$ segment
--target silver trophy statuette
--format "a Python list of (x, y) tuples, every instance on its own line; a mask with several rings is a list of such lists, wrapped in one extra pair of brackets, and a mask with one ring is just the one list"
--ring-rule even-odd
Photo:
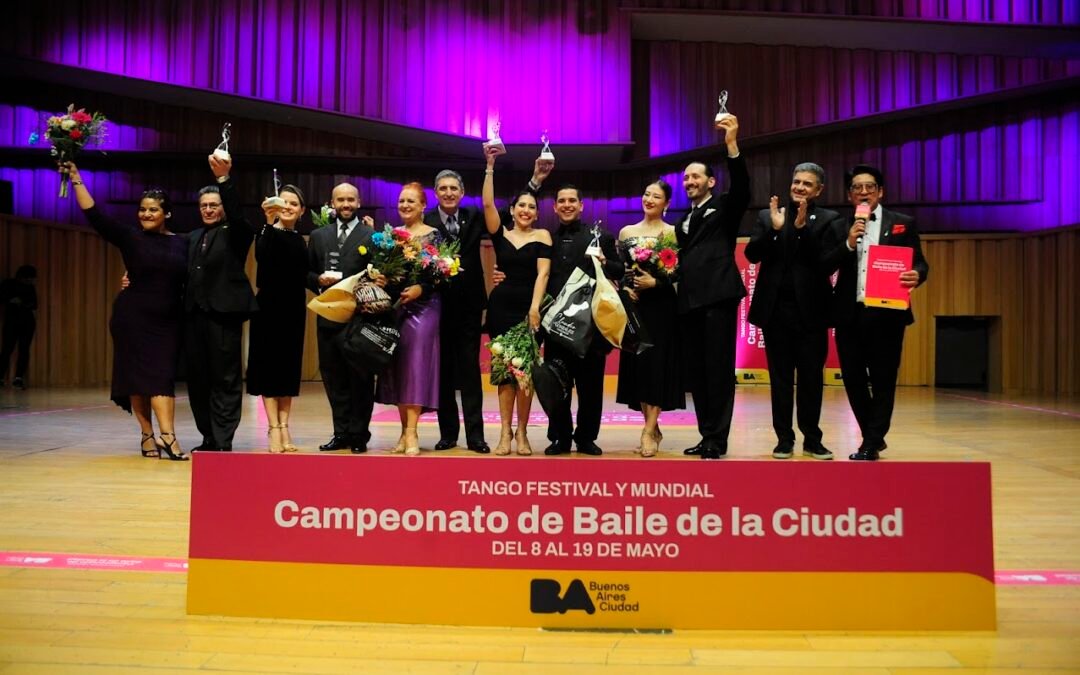
[(274, 196), (267, 198), (266, 203), (269, 206), (281, 208), (285, 208), (285, 200), (279, 196), (280, 192), (281, 184), (276, 167), (273, 170)]
[(222, 139), (214, 151), (213, 155), (224, 161), (231, 161), (231, 157), (228, 148), (231, 135), (230, 130), (232, 124), (227, 122), (223, 127), (222, 132)]
[(727, 90), (721, 91), (718, 101), (720, 108), (714, 120), (716, 126), (719, 128), (720, 123), (726, 118), (731, 116), (726, 107), (726, 103), (728, 99), (728, 94)]
[(550, 148), (548, 133), (546, 129), (541, 135), (541, 141), (543, 144), (539, 157), (541, 160), (554, 162), (555, 157)]
[(600, 245), (602, 220), (598, 220), (593, 223), (591, 230), (592, 236), (592, 240), (585, 252), (585, 256), (602, 257), (603, 253)]
[(497, 120), (492, 124), (491, 131), (491, 135), (488, 141), (484, 144), (484, 148), (494, 148), (498, 150), (498, 154), (505, 154), (506, 150), (505, 146), (499, 135), (501, 127), (501, 122)]

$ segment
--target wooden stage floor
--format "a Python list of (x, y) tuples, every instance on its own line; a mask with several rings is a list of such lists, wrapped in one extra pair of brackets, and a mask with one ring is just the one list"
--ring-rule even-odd
[[(184, 573), (49, 569), (0, 565), (0, 675), (15, 673), (385, 673), (503, 675), (738, 673), (920, 674), (1080, 672), (1080, 576), (1064, 577), (1062, 583), (1001, 583), (997, 589), (999, 628), (996, 633), (878, 633), (678, 631), (668, 634), (604, 633), (187, 617)], [(178, 558), (187, 556), (190, 465), (138, 457), (136, 424), (108, 401), (107, 389), (44, 389), (18, 393), (6, 387), (0, 394), (0, 551)], [(993, 466), (996, 566), (999, 571), (1080, 571), (1080, 398), (1051, 399), (901, 387), (885, 461), (990, 461)], [(767, 387), (739, 387), (729, 461), (768, 461), (773, 444)], [(319, 383), (309, 383), (295, 404), (291, 426), (298, 444), (310, 452), (329, 437), (329, 411)], [(853, 450), (859, 438), (841, 389), (826, 388), (823, 419), (826, 443), (840, 458)], [(625, 420), (625, 409), (609, 401), (612, 418), (598, 440), (606, 456), (632, 458), (640, 427)], [(236, 451), (257, 451), (265, 445), (265, 424), (256, 399), (247, 396)], [(682, 458), (679, 450), (697, 440), (689, 416), (662, 423), (665, 438), (660, 458)], [(371, 452), (385, 452), (397, 438), (396, 412), (378, 406)], [(178, 433), (185, 448), (198, 442), (185, 397), (178, 398)], [(439, 437), (434, 422), (421, 422), (421, 444), (429, 449)], [(542, 457), (476, 457), (476, 461), (545, 461)], [(535, 449), (544, 448), (544, 426), (529, 427)], [(488, 424), (488, 441), (497, 441), (498, 425)], [(487, 408), (495, 411), (494, 393), (486, 393)]]

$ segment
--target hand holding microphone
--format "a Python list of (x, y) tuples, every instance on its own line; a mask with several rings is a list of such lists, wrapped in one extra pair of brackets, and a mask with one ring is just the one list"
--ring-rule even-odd
[(856, 207), (854, 224), (849, 232), (848, 244), (850, 248), (855, 249), (861, 244), (865, 233), (866, 225), (870, 217), (871, 212), (868, 200), (864, 200)]

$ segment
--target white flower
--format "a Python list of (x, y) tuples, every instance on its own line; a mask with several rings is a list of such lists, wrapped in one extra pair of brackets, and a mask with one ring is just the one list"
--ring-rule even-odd
[(503, 353), (504, 349), (500, 343), (495, 342), (490, 345), (490, 350), (492, 354), (496, 355), (500, 355)]
[(511, 360), (511, 363), (514, 367), (519, 368), (523, 366), (524, 360), (520, 357), (516, 357)]
[(75, 120), (71, 119), (64, 119), (61, 123), (61, 128), (65, 130), (69, 130), (73, 129), (76, 125)]

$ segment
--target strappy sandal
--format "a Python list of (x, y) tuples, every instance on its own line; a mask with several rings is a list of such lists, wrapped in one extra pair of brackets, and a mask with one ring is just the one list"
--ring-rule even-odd
[[(298, 452), (300, 448), (294, 444), (291, 440), (291, 433), (289, 442), (283, 444), (284, 452)], [(290, 427), (288, 424), (284, 424), (279, 427), (286, 430)]]
[[(153, 432), (141, 434), (140, 451), (142, 456), (148, 458), (159, 458), (161, 447), (156, 438)], [(151, 441), (154, 447), (150, 449), (145, 448), (145, 444), (147, 441)]]
[(276, 449), (273, 443), (273, 439), (272, 434), (275, 429), (279, 430), (283, 428), (282, 425), (269, 425), (267, 433), (270, 445), (269, 450), (270, 453), (278, 454), (283, 453), (286, 451), (283, 445), (281, 444), (279, 438), (279, 445)]
[[(162, 443), (160, 450), (163, 454), (158, 457), (162, 459), (167, 458), (173, 461), (187, 461), (190, 459), (178, 446), (178, 442), (173, 432), (160, 432), (160, 439)], [(164, 437), (167, 435), (173, 438), (170, 442), (166, 442)]]

